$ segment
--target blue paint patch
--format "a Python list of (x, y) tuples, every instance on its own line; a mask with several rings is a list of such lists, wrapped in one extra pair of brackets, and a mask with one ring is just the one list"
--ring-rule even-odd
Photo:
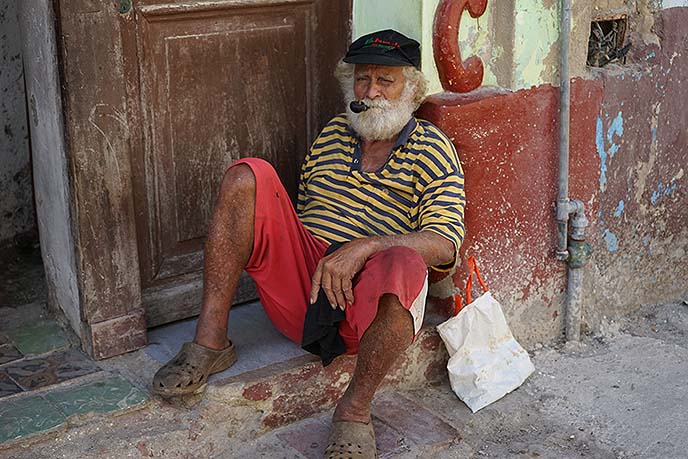
[(654, 126), (651, 130), (651, 136), (652, 134), (651, 143), (652, 143), (656, 142), (657, 136), (657, 128), (655, 127)]
[(606, 175), (607, 167), (606, 162), (607, 156), (605, 150), (605, 145), (602, 120), (598, 115), (596, 126), (596, 145), (598, 154), (600, 158), (601, 163), (600, 168), (600, 189), (604, 191), (606, 184)]
[[(623, 116), (620, 110), (617, 115), (611, 123), (605, 135), (603, 121), (599, 115), (596, 123), (596, 146), (598, 154), (600, 158), (600, 188), (603, 192), (606, 188), (607, 178), (607, 158), (611, 159), (620, 149), (620, 145), (614, 142), (615, 138), (620, 138), (623, 134), (624, 130), (623, 125)], [(610, 145), (608, 149), (605, 147), (608, 142)]]
[(619, 137), (621, 137), (624, 131), (623, 126), (623, 118), (622, 113), (620, 110), (617, 115), (611, 124), (607, 133), (607, 138), (608, 142), (612, 144), (609, 153), (611, 158), (618, 151), (619, 147), (618, 145), (613, 143), (613, 138), (615, 134)]
[(617, 207), (616, 212), (615, 210), (614, 216), (618, 218), (620, 217), (624, 209), (624, 201), (622, 200), (620, 200)]
[(650, 238), (649, 234), (645, 234), (642, 239), (642, 244), (644, 247), (648, 247), (650, 243)]
[(662, 196), (670, 197), (677, 188), (677, 183), (673, 182), (665, 186), (662, 182), (659, 182), (657, 189), (653, 192), (650, 200), (652, 205), (656, 205), (659, 200)]
[(646, 60), (648, 60), (656, 56), (655, 52), (654, 51), (652, 52), (646, 56)]
[(616, 252), (619, 248), (617, 236), (612, 232), (607, 229), (606, 228), (602, 236), (605, 241), (608, 252)]
[(654, 191), (651, 197), (651, 204), (655, 206), (658, 200), (661, 195), (661, 192), (657, 191)]

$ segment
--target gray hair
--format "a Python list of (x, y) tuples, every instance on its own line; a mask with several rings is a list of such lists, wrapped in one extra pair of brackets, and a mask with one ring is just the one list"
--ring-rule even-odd
[[(419, 107), (426, 98), (428, 82), (424, 74), (419, 70), (411, 66), (402, 67), (405, 78), (405, 84), (404, 93), (412, 93), (415, 110)], [(347, 103), (354, 99), (353, 93), (354, 77), (354, 73), (355, 65), (340, 61), (335, 70), (335, 76), (338, 80), (343, 94)]]

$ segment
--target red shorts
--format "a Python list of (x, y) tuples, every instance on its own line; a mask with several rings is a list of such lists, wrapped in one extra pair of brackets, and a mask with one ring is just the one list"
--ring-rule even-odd
[[(329, 243), (317, 238), (305, 228), (297, 216), (289, 197), (274, 169), (267, 161), (255, 158), (246, 158), (235, 162), (231, 167), (242, 164), (250, 167), (256, 179), (256, 196), (253, 250), (245, 269), (256, 283), (261, 303), (270, 319), (280, 332), (293, 341), (301, 343), (305, 315), (309, 302), (312, 276)], [(412, 249), (404, 247), (391, 247), (372, 256), (353, 280), (354, 303), (345, 310), (346, 320), (341, 322), (339, 330), (349, 354), (357, 353), (359, 341), (376, 316), (379, 300), (383, 294), (393, 294), (398, 297), (402, 305), (410, 311), (414, 324), (414, 334), (418, 332), (422, 323), (427, 289), (427, 268), (420, 254)]]

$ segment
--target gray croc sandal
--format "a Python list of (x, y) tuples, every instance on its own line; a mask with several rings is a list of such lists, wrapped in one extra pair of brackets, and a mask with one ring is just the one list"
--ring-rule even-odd
[(325, 459), (346, 459), (350, 458), (361, 459), (374, 459), (377, 457), (375, 436), (372, 421), (366, 424), (357, 422), (336, 421), (332, 423), (332, 428), (326, 450), (324, 455)]
[(170, 397), (184, 395), (199, 391), (205, 386), (210, 375), (227, 369), (237, 361), (235, 346), (231, 343), (223, 350), (214, 350), (192, 342), (187, 342), (182, 347), (178, 354), (170, 361), (157, 371), (153, 379), (152, 389), (153, 393), (165, 397)]

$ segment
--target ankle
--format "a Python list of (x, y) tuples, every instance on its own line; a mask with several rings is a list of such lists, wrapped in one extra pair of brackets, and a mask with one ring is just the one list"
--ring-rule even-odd
[(338, 403), (333, 414), (333, 421), (347, 421), (365, 423), (369, 423), (371, 419), (371, 408), (370, 403), (363, 403), (352, 399), (345, 394)]
[(230, 345), (230, 341), (226, 336), (224, 339), (218, 338), (214, 339), (200, 336), (196, 336), (194, 339), (194, 343), (207, 348), (215, 350), (221, 350), (226, 348)]

